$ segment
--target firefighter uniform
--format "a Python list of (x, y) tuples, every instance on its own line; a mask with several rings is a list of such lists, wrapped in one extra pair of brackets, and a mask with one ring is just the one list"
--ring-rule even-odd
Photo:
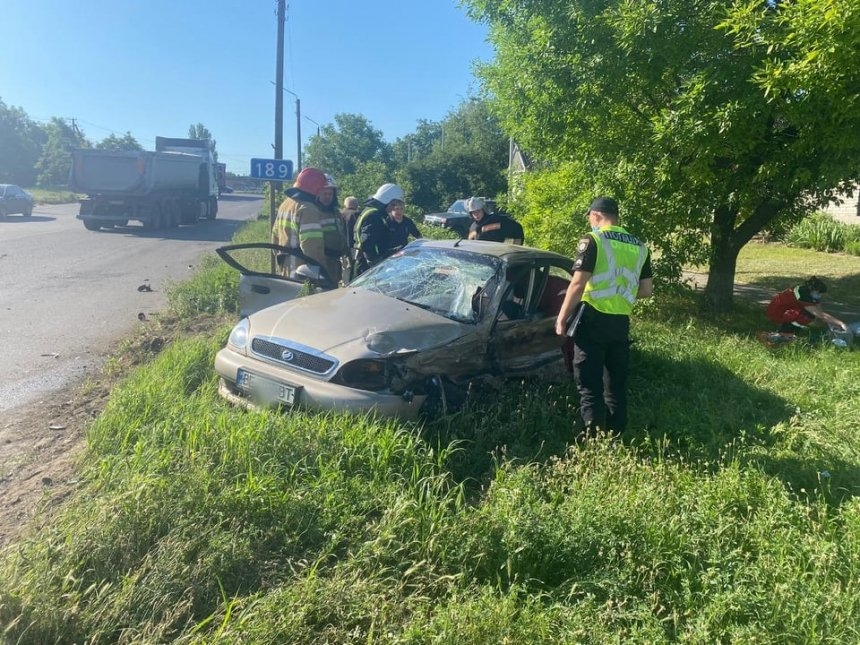
[[(329, 219), (329, 215), (321, 211), (313, 196), (298, 190), (292, 190), (292, 196), (286, 198), (279, 207), (273, 231), (279, 245), (293, 249), (297, 249), (326, 269), (332, 279), (337, 280), (340, 274), (340, 263), (337, 264), (337, 269), (333, 274), (329, 267), (330, 263), (326, 253), (324, 222)], [(299, 258), (289, 256), (282, 267), (284, 276), (295, 278), (297, 267), (305, 263)]]
[(630, 352), (629, 317), (636, 299), (640, 280), (652, 277), (649, 252), (643, 243), (619, 226), (611, 225), (590, 233), (579, 242), (573, 271), (584, 271), (592, 274), (585, 287), (577, 315), (577, 322), (573, 337), (573, 369), (581, 400), (581, 415), (587, 431), (599, 428), (619, 433), (624, 430), (627, 420), (627, 378)]
[(388, 224), (388, 215), (385, 208), (381, 203), (371, 200), (357, 218), (354, 231), (355, 249), (355, 274), (358, 275), (385, 258), (391, 248)]

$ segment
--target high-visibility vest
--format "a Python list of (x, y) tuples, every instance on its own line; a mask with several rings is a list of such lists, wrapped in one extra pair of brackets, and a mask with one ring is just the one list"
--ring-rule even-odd
[(606, 226), (595, 232), (589, 233), (597, 243), (597, 258), (594, 271), (585, 288), (582, 299), (602, 313), (627, 315), (631, 313), (638, 291), (640, 275), (648, 254), (647, 248), (637, 238), (618, 226)]

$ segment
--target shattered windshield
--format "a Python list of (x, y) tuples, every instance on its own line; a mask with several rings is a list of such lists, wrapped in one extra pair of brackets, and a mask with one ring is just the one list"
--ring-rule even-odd
[(475, 318), (473, 299), (496, 273), (501, 263), (498, 258), (455, 249), (407, 248), (364, 273), (349, 284), (349, 288), (361, 288), (399, 299), (460, 322), (473, 322)]

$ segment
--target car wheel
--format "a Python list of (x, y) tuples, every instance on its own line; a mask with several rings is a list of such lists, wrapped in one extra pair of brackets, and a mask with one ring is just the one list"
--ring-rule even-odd
[(86, 219), (84, 219), (83, 222), (85, 229), (91, 231), (96, 231), (100, 230), (101, 226), (97, 221)]
[(426, 382), (427, 396), (420, 409), (419, 416), (426, 421), (431, 421), (452, 413), (463, 407), (468, 396), (467, 388), (456, 384), (444, 376), (430, 377)]
[(6, 212), (4, 207), (0, 206), (0, 218), (5, 218), (6, 216)]
[(30, 207), (21, 214), (25, 217), (31, 217), (32, 215), (32, 207)]

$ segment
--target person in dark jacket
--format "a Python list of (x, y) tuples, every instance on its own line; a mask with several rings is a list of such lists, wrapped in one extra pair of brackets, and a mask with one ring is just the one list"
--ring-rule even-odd
[(354, 259), (355, 275), (359, 275), (386, 257), (391, 249), (390, 236), (388, 225), (389, 213), (399, 206), (405, 206), (404, 192), (397, 184), (387, 183), (379, 187), (374, 195), (366, 201), (364, 207), (356, 222), (354, 231), (355, 245), (355, 255)]
[(504, 242), (509, 240), (514, 244), (523, 245), (524, 233), (521, 225), (515, 220), (508, 216), (494, 213), (488, 214), (486, 208), (485, 200), (480, 197), (472, 197), (466, 202), (466, 207), (473, 219), (468, 236), (469, 240), (481, 240), (497, 242)]
[(388, 210), (389, 247), (389, 253), (392, 253), (404, 247), (409, 241), (410, 236), (415, 239), (422, 238), (422, 235), (415, 224), (413, 220), (404, 214), (405, 205), (397, 203)]

